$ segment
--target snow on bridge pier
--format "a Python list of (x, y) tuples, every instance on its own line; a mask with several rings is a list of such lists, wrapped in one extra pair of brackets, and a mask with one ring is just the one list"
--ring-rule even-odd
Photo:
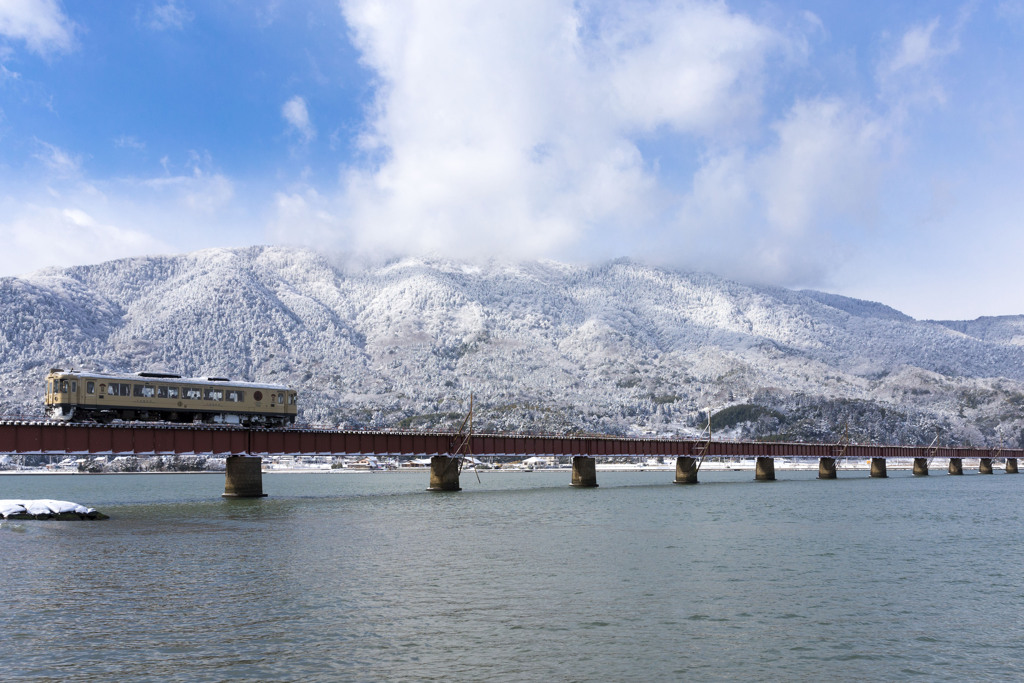
[(948, 462), (949, 474), (962, 474), (964, 462), (976, 462), (980, 474), (993, 474), (995, 463), (1004, 462), (1006, 473), (1017, 473), (1018, 460), (1024, 456), (1023, 449), (1003, 449), (764, 442), (721, 441), (593, 436), (565, 436), (502, 434), (461, 434), (440, 432), (350, 431), (304, 428), (272, 429), (249, 429), (229, 426), (128, 423), (106, 425), (29, 421), (0, 421), (0, 454), (103, 455), (132, 455), (137, 457), (200, 454), (226, 457), (226, 497), (262, 497), (261, 457), (312, 455), (363, 455), (431, 458), (430, 490), (459, 491), (460, 453), (478, 456), (552, 456), (573, 457), (572, 485), (581, 488), (597, 487), (597, 459), (640, 457), (676, 458), (676, 483), (697, 483), (700, 467), (710, 458), (729, 458), (755, 461), (755, 480), (774, 480), (776, 459), (818, 461), (820, 479), (834, 479), (839, 462), (870, 463), (870, 477), (887, 477), (887, 463), (913, 463), (913, 474), (924, 477), (935, 459)]

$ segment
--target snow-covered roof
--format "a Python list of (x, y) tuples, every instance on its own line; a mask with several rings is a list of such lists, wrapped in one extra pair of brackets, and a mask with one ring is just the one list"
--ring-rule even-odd
[(291, 389), (285, 385), (275, 384), (248, 382), (206, 377), (165, 377), (143, 376), (138, 374), (120, 373), (106, 373), (70, 370), (57, 373), (61, 377), (65, 376), (101, 380), (110, 380), (152, 383), (186, 384), (193, 385), (207, 385), (223, 387), (227, 386), (276, 391), (286, 391)]

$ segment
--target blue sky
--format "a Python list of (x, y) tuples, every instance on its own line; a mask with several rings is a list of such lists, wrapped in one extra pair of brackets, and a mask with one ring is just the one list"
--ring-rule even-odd
[(356, 264), (410, 253), (476, 259), (548, 258), (583, 263), (624, 256), (659, 265), (704, 270), (749, 282), (821, 289), (884, 302), (921, 319), (1024, 313), (1024, 232), (1019, 228), (1024, 211), (1024, 0), (912, 3), (501, 1), (244, 0), (79, 2), (0, 0), (0, 245), (0, 276), (135, 255), (177, 253), (214, 246), (294, 244), (329, 250)]

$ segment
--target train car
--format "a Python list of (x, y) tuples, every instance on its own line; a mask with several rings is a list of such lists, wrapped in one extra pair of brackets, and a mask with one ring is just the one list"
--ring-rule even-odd
[(283, 385), (236, 382), (217, 377), (189, 378), (163, 373), (109, 374), (52, 369), (46, 377), (45, 405), (48, 418), (65, 421), (107, 423), (117, 419), (121, 420), (218, 423), (252, 426), (282, 426), (294, 423), (297, 412), (297, 392)]

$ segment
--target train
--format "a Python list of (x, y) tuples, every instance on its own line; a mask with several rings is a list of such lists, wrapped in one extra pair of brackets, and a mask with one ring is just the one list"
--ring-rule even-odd
[(48, 418), (68, 422), (94, 422), (105, 424), (114, 420), (185, 423), (230, 424), (249, 426), (283, 427), (294, 423), (297, 415), (297, 391), (284, 385), (240, 382), (218, 377), (186, 378), (175, 374), (151, 372), (124, 374), (86, 372), (53, 368), (47, 373), (44, 404)]

